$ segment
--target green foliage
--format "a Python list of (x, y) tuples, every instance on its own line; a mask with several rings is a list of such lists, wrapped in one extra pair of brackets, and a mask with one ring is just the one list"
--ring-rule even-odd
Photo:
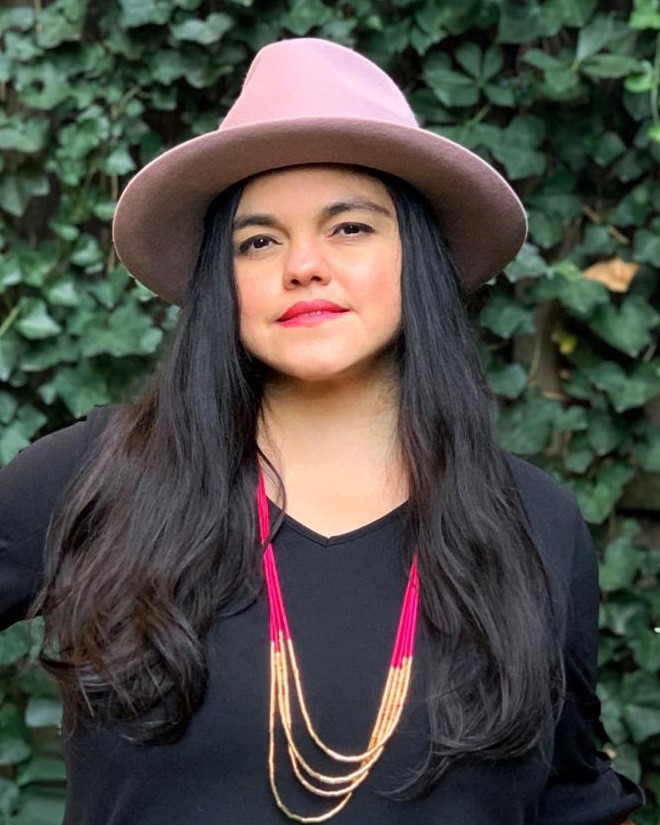
[[(30, 4), (14, 0), (0, 9), (0, 464), (5, 464), (33, 440), (84, 415), (92, 406), (123, 400), (141, 385), (161, 354), (178, 313), (132, 279), (113, 253), (109, 226), (118, 197), (131, 174), (174, 143), (214, 129), (236, 95), (253, 52), (269, 42), (296, 35), (322, 36), (360, 49), (382, 65), (407, 89), (422, 125), (465, 145), (499, 168), (515, 185), (529, 213), (529, 238), (518, 256), (487, 290), (476, 320), (487, 376), (500, 401), (499, 434), (505, 447), (528, 457), (574, 489), (602, 556), (600, 682), (606, 742), (618, 768), (646, 786), (650, 804), (634, 818), (643, 825), (660, 822), (660, 550), (640, 513), (660, 511), (660, 423), (652, 407), (660, 395), (658, 272), (660, 261), (660, 184), (656, 178), (660, 144), (660, 9), (656, 0), (607, 5), (591, 0), (466, 0), (462, 4), (429, 0), (229, 0), (221, 4), (198, 0), (59, 0)], [(58, 732), (61, 710), (56, 689), (34, 663), (34, 645), (22, 623), (0, 635), (0, 822), (51, 825), (61, 820), (64, 796)], [(630, 499), (636, 483), (646, 492)]]

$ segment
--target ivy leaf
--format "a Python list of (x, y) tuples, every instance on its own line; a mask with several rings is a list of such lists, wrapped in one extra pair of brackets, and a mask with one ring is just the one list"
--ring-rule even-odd
[(481, 311), (479, 318), (480, 324), (501, 337), (509, 339), (516, 333), (533, 333), (535, 329), (534, 317), (532, 311), (524, 307), (517, 301), (500, 292), (496, 292), (490, 298)]
[[(30, 696), (25, 712), (25, 724), (31, 728), (39, 728), (53, 726), (60, 726), (62, 719), (62, 699), (39, 696)], [(58, 765), (61, 761), (62, 760), (58, 760)]]
[(9, 427), (5, 427), (0, 434), (0, 466), (7, 464), (22, 450), (30, 444), (30, 439), (24, 436), (17, 424), (13, 423)]
[(155, 352), (162, 339), (162, 331), (154, 326), (153, 319), (138, 306), (133, 300), (117, 307), (107, 318), (107, 327), (100, 329), (95, 325), (87, 327), (80, 340), (82, 354), (86, 357), (104, 353), (117, 357), (135, 354), (150, 354)]
[(0, 666), (12, 665), (29, 653), (30, 647), (30, 642), (29, 629), (24, 622), (20, 622), (9, 627), (0, 634)]
[(580, 272), (579, 277), (564, 277), (559, 279), (557, 296), (563, 305), (577, 314), (584, 317), (592, 317), (598, 307), (610, 306), (608, 290), (602, 283), (584, 278)]
[(595, 366), (585, 369), (585, 373), (594, 386), (607, 393), (612, 405), (617, 413), (638, 407), (642, 407), (646, 402), (660, 394), (660, 371), (658, 363), (642, 362), (635, 365), (632, 370), (625, 371), (618, 363), (610, 361), (603, 361)]
[(459, 72), (438, 67), (426, 70), (423, 77), (425, 81), (445, 106), (456, 106), (460, 107), (471, 106), (477, 103), (480, 95), (479, 90), (473, 79)]
[(20, 794), (18, 786), (12, 781), (4, 777), (0, 777), (0, 813), (7, 819), (10, 814), (14, 813), (18, 806)]
[(482, 71), (482, 78), (487, 81), (495, 77), (501, 71), (504, 64), (504, 53), (500, 45), (494, 43), (489, 46), (484, 53)]
[(600, 613), (601, 617), (600, 626), (620, 637), (625, 637), (633, 632), (641, 626), (644, 626), (647, 620), (647, 614), (643, 604), (637, 601), (620, 602), (613, 601), (601, 603)]
[(27, 172), (21, 171), (14, 174), (5, 174), (0, 179), (0, 207), (15, 217), (22, 217), (29, 203), (33, 197), (49, 194), (50, 189), (47, 177), (37, 172)]
[(466, 41), (458, 46), (454, 53), (455, 58), (464, 70), (474, 79), (479, 80), (482, 74), (482, 55), (481, 50), (478, 45), (470, 41)]
[(7, 382), (17, 366), (22, 353), (26, 349), (26, 344), (25, 340), (12, 330), (11, 330), (0, 339), (0, 381)]
[[(315, 27), (328, 23), (333, 17), (333, 12), (320, 0), (292, 0), (288, 12), (281, 17), (281, 27), (298, 36), (305, 36)], [(407, 30), (409, 26), (409, 20), (403, 21)], [(392, 36), (396, 39), (396, 33), (392, 31)]]
[(631, 733), (633, 742), (640, 744), (653, 735), (660, 733), (660, 684), (655, 674), (649, 674), (642, 671), (624, 674), (621, 685), (621, 693), (623, 704), (622, 711), (624, 719)]
[(610, 165), (612, 161), (624, 153), (627, 147), (619, 135), (610, 131), (605, 131), (597, 140), (592, 154), (594, 161), (600, 166), (605, 167)]
[(62, 330), (61, 326), (49, 315), (45, 301), (42, 299), (23, 296), (19, 301), (18, 305), (20, 309), (19, 319), (14, 324), (15, 329), (28, 339), (37, 340), (51, 337), (59, 334)]
[(160, 25), (166, 24), (173, 9), (170, 0), (118, 0), (121, 10), (118, 22), (119, 27), (130, 28), (149, 24)]
[(587, 25), (582, 28), (578, 35), (575, 59), (577, 63), (581, 63), (588, 58), (603, 50), (612, 40), (616, 34), (614, 20), (611, 15), (598, 15)]
[(660, 316), (642, 296), (633, 294), (627, 296), (618, 309), (611, 303), (601, 304), (595, 308), (588, 322), (591, 329), (612, 346), (633, 357), (637, 356), (652, 340), (651, 331), (660, 323)]
[[(591, 465), (595, 456), (594, 450), (590, 447), (585, 435), (581, 433), (572, 436), (568, 448), (568, 452), (565, 458), (564, 463), (566, 470), (576, 474), (584, 474)], [(556, 428), (561, 431), (561, 425)]]
[(130, 276), (123, 266), (118, 266), (111, 269), (103, 279), (90, 285), (89, 290), (101, 304), (108, 309), (114, 308), (124, 292), (130, 280)]
[(82, 32), (85, 17), (86, 5), (82, 0), (57, 0), (55, 2), (43, 7), (37, 15), (36, 41), (43, 49), (52, 49), (64, 42), (81, 40)]
[(98, 271), (104, 266), (104, 254), (96, 237), (86, 233), (80, 235), (71, 254), (70, 262), (84, 268), (87, 272), (92, 271)]
[(17, 774), (17, 784), (21, 787), (37, 782), (64, 782), (66, 778), (66, 772), (64, 762), (59, 758), (42, 754), (35, 754), (30, 760), (23, 765), (21, 765)]
[(541, 37), (549, 37), (557, 33), (561, 27), (562, 21), (562, 10), (556, 5), (550, 4), (504, 2), (501, 7), (501, 11), (496, 39), (501, 43), (525, 43)]
[(586, 434), (587, 441), (598, 456), (603, 456), (610, 453), (620, 444), (623, 437), (623, 431), (617, 420), (608, 414), (603, 412), (593, 412), (589, 419)]
[(136, 168), (136, 164), (126, 146), (122, 145), (113, 149), (110, 153), (105, 156), (100, 165), (102, 170), (109, 175), (124, 175), (132, 171)]
[(660, 634), (656, 633), (651, 630), (646, 630), (637, 634), (629, 643), (635, 659), (638, 665), (646, 671), (650, 673), (657, 674), (660, 669)]
[(579, 505), (585, 520), (593, 524), (600, 524), (609, 516), (622, 493), (625, 486), (635, 475), (635, 469), (622, 462), (610, 462), (600, 466), (595, 480), (577, 479), (574, 486)]
[(599, 568), (599, 579), (600, 587), (603, 592), (612, 592), (630, 586), (635, 579), (640, 569), (644, 556), (642, 552), (633, 546), (629, 536), (625, 535), (618, 537), (607, 545), (604, 554), (604, 559)]
[(60, 131), (58, 137), (60, 144), (56, 152), (57, 156), (62, 158), (69, 157), (79, 158), (86, 155), (109, 138), (110, 134), (110, 122), (106, 114), (99, 109), (99, 107), (93, 106), (80, 119), (63, 127)]
[(112, 402), (106, 376), (91, 359), (87, 358), (72, 367), (63, 367), (59, 369), (49, 385), (65, 404), (76, 420), (86, 414), (92, 407), (106, 405)]
[(25, 154), (30, 154), (38, 152), (44, 148), (50, 124), (48, 119), (39, 117), (23, 118), (19, 119), (14, 117), (8, 119), (5, 123), (0, 125), (0, 149), (16, 149)]
[(537, 300), (558, 299), (562, 305), (571, 310), (581, 317), (588, 318), (597, 306), (609, 302), (609, 293), (603, 284), (583, 278), (581, 272), (569, 262), (569, 266), (554, 265), (550, 270), (550, 276), (536, 281), (529, 287), (529, 295)]
[(21, 794), (20, 811), (11, 819), (11, 825), (60, 825), (63, 819), (66, 805), (66, 789), (33, 783), (23, 788)]
[(633, 250), (634, 259), (641, 263), (648, 263), (656, 266), (660, 266), (660, 236), (655, 232), (642, 228), (635, 233), (634, 239)]
[(34, 342), (21, 358), (19, 364), (20, 369), (26, 372), (40, 372), (62, 364), (76, 362), (80, 356), (79, 348), (77, 342), (65, 335), (60, 335), (54, 341), (50, 339), (42, 342)]
[(0, 765), (14, 765), (21, 762), (29, 757), (32, 751), (30, 745), (25, 741), (18, 737), (3, 737), (0, 741)]
[(642, 777), (642, 768), (639, 757), (638, 749), (632, 744), (628, 742), (623, 742), (617, 748), (612, 761), (612, 766), (614, 770), (626, 776), (632, 781), (636, 783), (641, 783)]
[(555, 425), (558, 432), (571, 432), (579, 430), (586, 430), (589, 422), (586, 410), (582, 406), (573, 405), (563, 410), (556, 420)]
[(507, 364), (501, 362), (490, 364), (486, 370), (487, 377), (490, 387), (498, 396), (502, 396), (508, 398), (515, 398), (520, 395), (527, 383), (527, 374), (524, 368), (521, 364)]
[(545, 448), (551, 435), (557, 417), (561, 412), (561, 407), (558, 403), (533, 394), (529, 389), (516, 403), (501, 411), (497, 423), (499, 439), (505, 448), (518, 454), (533, 455), (541, 453)]
[(506, 267), (504, 271), (508, 280), (514, 283), (524, 278), (538, 278), (548, 272), (548, 264), (539, 252), (538, 247), (528, 241), (526, 241), (512, 262)]
[(439, 43), (446, 35), (444, 28), (444, 22), (446, 15), (446, 8), (438, 4), (432, 0), (427, 0), (421, 8), (415, 10), (414, 17), (416, 23), (422, 31), (430, 38), (432, 43)]
[(52, 306), (60, 306), (71, 307), (78, 306), (80, 302), (79, 286), (71, 274), (67, 274), (58, 277), (46, 285), (43, 290), (43, 294), (47, 301)]
[(648, 92), (655, 88), (657, 82), (653, 65), (649, 60), (640, 60), (638, 69), (627, 76), (624, 82), (624, 88), (629, 91), (635, 93), (639, 93)]
[(33, 6), (17, 6), (19, 7), (0, 8), (0, 33), (8, 32), (11, 29), (16, 29), (26, 31), (30, 29), (34, 24), (35, 12)]
[(598, 54), (585, 60), (580, 66), (580, 71), (592, 78), (597, 79), (617, 78), (624, 77), (631, 73), (639, 72), (641, 69), (641, 65), (638, 59), (621, 55), (607, 54)]
[(633, 5), (633, 10), (629, 22), (630, 27), (634, 29), (660, 29), (660, 9), (657, 0), (634, 0)]
[(190, 18), (178, 24), (172, 23), (169, 28), (175, 39), (181, 41), (192, 41), (206, 46), (217, 42), (234, 26), (234, 20), (228, 15), (221, 12), (213, 12), (205, 20)]
[(493, 156), (505, 165), (508, 174), (511, 179), (517, 179), (542, 174), (546, 165), (546, 155), (536, 150), (545, 137), (546, 126), (540, 118), (530, 115), (517, 115), (503, 131), (501, 142), (492, 148)]
[(634, 454), (638, 459), (643, 470), (652, 473), (656, 473), (660, 474), (660, 425), (650, 427), (647, 431), (645, 440), (641, 443), (633, 448)]
[(567, 64), (562, 60), (558, 59), (557, 57), (537, 48), (531, 48), (522, 55), (521, 60), (526, 63), (544, 71), (567, 68)]
[(516, 98), (514, 90), (512, 86), (508, 84), (506, 79), (502, 79), (499, 83), (487, 83), (484, 87), (484, 92), (489, 101), (497, 106), (512, 107), (516, 106)]
[(18, 406), (18, 401), (14, 396), (6, 392), (0, 391), (0, 424), (8, 424), (13, 418)]

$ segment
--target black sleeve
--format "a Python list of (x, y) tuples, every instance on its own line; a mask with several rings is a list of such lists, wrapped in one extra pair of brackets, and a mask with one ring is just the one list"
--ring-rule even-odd
[(598, 622), (599, 595), (597, 554), (589, 528), (575, 504), (575, 543), (568, 608), (565, 653), (567, 685), (564, 709), (556, 727), (554, 756), (550, 777), (540, 802), (540, 825), (618, 825), (626, 820), (629, 814), (645, 802), (643, 791), (634, 783), (614, 770), (607, 755), (596, 747), (596, 736), (603, 734), (600, 719), (600, 703), (595, 691), (597, 674)]
[(85, 419), (38, 439), (19, 452), (8, 465), (0, 469), (0, 631), (24, 618), (43, 580), (43, 554), (46, 532), (51, 516), (62, 501), (67, 486), (79, 465), (87, 444), (88, 423)]

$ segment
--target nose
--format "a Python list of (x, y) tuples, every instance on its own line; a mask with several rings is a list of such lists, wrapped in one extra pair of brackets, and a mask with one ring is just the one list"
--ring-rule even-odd
[(306, 239), (292, 239), (284, 260), (284, 278), (285, 286), (308, 283), (312, 280), (323, 282), (327, 281), (329, 277), (329, 268), (318, 243), (314, 239), (308, 238)]

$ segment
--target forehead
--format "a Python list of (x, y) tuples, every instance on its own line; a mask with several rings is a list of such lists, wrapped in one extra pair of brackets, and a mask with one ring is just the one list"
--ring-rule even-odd
[(251, 178), (245, 185), (239, 205), (239, 209), (254, 205), (265, 200), (291, 202), (292, 192), (303, 193), (306, 199), (322, 199), (330, 197), (365, 194), (386, 204), (391, 203), (391, 199), (384, 184), (377, 178), (367, 172), (348, 166), (333, 164), (309, 164), (268, 171)]

